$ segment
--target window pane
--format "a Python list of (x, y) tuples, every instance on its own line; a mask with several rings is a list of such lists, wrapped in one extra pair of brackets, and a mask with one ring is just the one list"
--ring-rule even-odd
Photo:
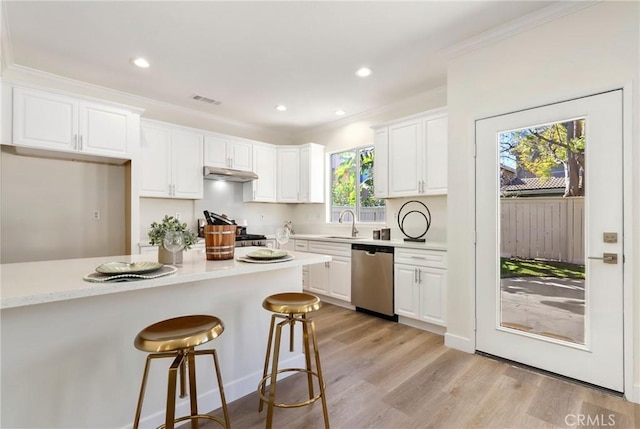
[(385, 222), (385, 200), (376, 198), (374, 194), (374, 147), (368, 147), (359, 149), (359, 164), (360, 168), (359, 181), (359, 201), (360, 205), (359, 210), (358, 217), (361, 222)]
[[(374, 147), (370, 146), (337, 153), (331, 155), (331, 209), (330, 222), (337, 222), (341, 211), (348, 209), (355, 211), (358, 222), (384, 222), (385, 218), (384, 200), (377, 199), (374, 195), (373, 171), (374, 165)], [(350, 221), (350, 216), (344, 220)]]

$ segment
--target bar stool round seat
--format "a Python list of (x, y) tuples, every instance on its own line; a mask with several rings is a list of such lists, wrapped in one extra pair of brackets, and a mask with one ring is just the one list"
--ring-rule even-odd
[(223, 333), (224, 326), (221, 320), (214, 316), (202, 315), (189, 315), (161, 321), (153, 324), (145, 328), (139, 332), (134, 341), (135, 347), (142, 351), (151, 352), (168, 352), (197, 346), (213, 340)]
[(291, 314), (303, 314), (319, 310), (323, 304), (317, 296), (306, 293), (286, 292), (269, 296), (263, 301), (263, 308), (274, 313)]
[[(208, 315), (188, 315), (161, 321), (148, 326), (140, 331), (134, 341), (134, 346), (139, 350), (150, 353), (147, 357), (142, 382), (133, 428), (137, 429), (139, 424), (146, 385), (151, 360), (159, 358), (174, 358), (168, 372), (167, 400), (166, 405), (165, 424), (161, 428), (173, 429), (176, 423), (188, 420), (192, 422), (192, 428), (197, 428), (197, 419), (206, 419), (215, 421), (225, 428), (230, 429), (230, 423), (217, 356), (216, 349), (202, 350), (195, 351), (195, 347), (210, 342), (222, 334), (224, 330), (224, 324), (219, 318)], [(206, 414), (198, 414), (196, 380), (195, 357), (200, 355), (211, 355), (213, 359), (224, 417), (224, 419), (219, 417)], [(179, 371), (180, 381), (180, 398), (190, 396), (190, 415), (175, 418), (176, 385)], [(186, 387), (187, 369), (189, 384), (189, 394), (186, 393)]]
[[(273, 313), (271, 320), (263, 377), (258, 386), (258, 395), (260, 400), (259, 411), (263, 410), (263, 405), (267, 403), (267, 412), (266, 429), (272, 428), (274, 407), (281, 408), (295, 408), (310, 405), (318, 400), (322, 402), (325, 429), (329, 428), (328, 412), (325, 391), (325, 384), (322, 374), (314, 322), (306, 317), (307, 314), (318, 310), (322, 307), (321, 300), (316, 296), (308, 293), (289, 292), (271, 295), (263, 300), (263, 308)], [(284, 372), (301, 372), (307, 374), (308, 394), (309, 400), (294, 403), (282, 403), (276, 402), (276, 395), (277, 375)], [(290, 341), (289, 351), (293, 351), (294, 327), (296, 323), (302, 324), (303, 332), (303, 344), (306, 364), (304, 368), (278, 368), (282, 329), (285, 325), (289, 325)], [(318, 382), (320, 392), (315, 396), (313, 379)], [(313, 347), (313, 351), (315, 359), (315, 370), (311, 363), (311, 343)], [(266, 385), (268, 381), (270, 383), (268, 393)], [(273, 348), (273, 360), (270, 359)], [(276, 324), (277, 319), (283, 320)]]

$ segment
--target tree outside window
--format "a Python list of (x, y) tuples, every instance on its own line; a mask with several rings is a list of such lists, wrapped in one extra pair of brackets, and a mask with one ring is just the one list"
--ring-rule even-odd
[[(355, 211), (358, 222), (385, 222), (385, 201), (374, 196), (374, 179), (373, 175), (374, 161), (374, 146), (368, 146), (331, 154), (331, 193), (330, 222), (337, 222), (340, 212), (346, 208)], [(349, 222), (348, 216), (344, 218)]]

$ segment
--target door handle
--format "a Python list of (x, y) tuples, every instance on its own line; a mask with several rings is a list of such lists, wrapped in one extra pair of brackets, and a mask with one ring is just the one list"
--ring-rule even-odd
[(618, 255), (615, 253), (603, 253), (603, 257), (588, 257), (588, 259), (595, 260), (601, 260), (606, 264), (617, 264), (618, 262)]

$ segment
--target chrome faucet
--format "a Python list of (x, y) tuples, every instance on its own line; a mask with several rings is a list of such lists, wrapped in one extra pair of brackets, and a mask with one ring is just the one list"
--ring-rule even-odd
[(345, 209), (340, 213), (338, 221), (340, 223), (342, 223), (343, 218), (344, 214), (348, 212), (352, 215), (352, 228), (351, 237), (357, 237), (358, 230), (356, 229), (355, 224), (355, 219), (356, 217), (354, 212), (350, 209)]

